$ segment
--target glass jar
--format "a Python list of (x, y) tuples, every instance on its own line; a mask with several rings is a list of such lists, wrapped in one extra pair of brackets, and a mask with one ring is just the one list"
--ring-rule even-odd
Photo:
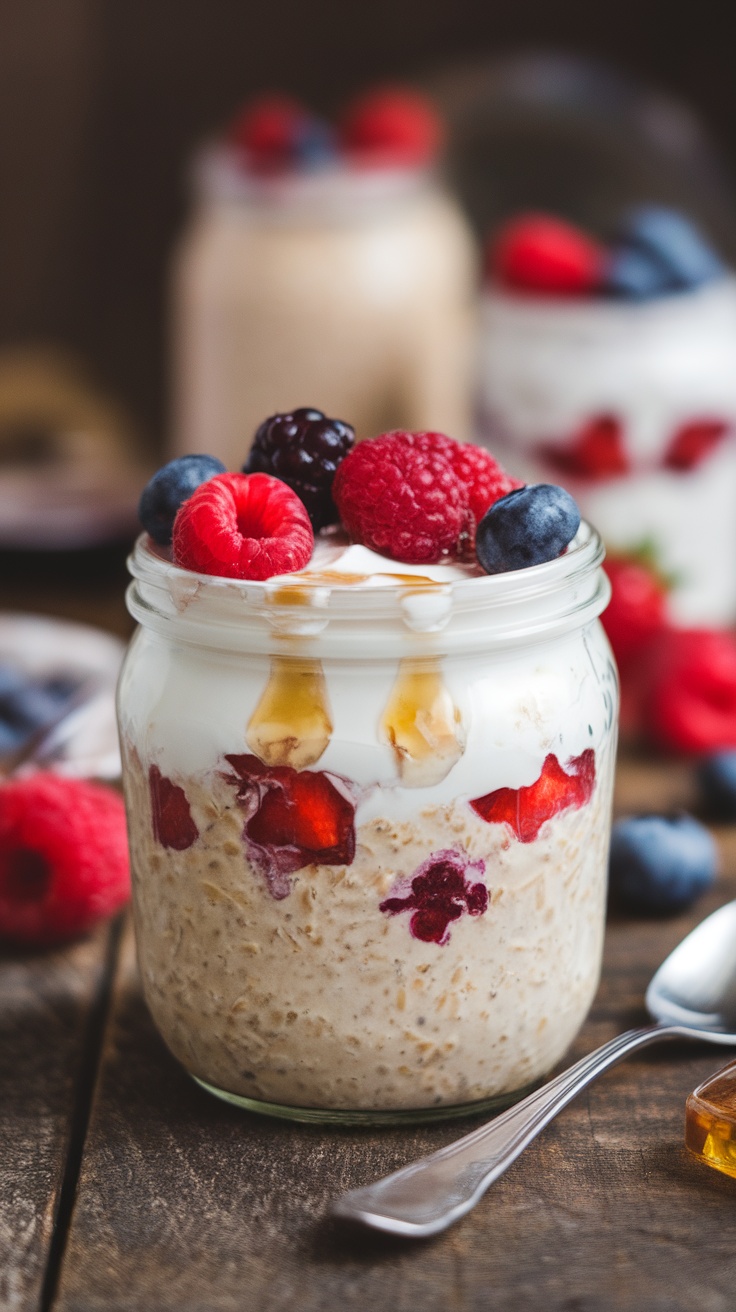
[(427, 169), (332, 167), (304, 174), (248, 175), (224, 147), (204, 154), (196, 174), (197, 206), (176, 256), (173, 278), (174, 455), (203, 450), (220, 457), (229, 468), (240, 468), (262, 418), (307, 403), (337, 418), (348, 416), (360, 437), (394, 428), (439, 428), (460, 438), (470, 437), (476, 258), (472, 236), (460, 209)]
[(480, 438), (529, 481), (562, 482), (572, 492), (586, 517), (596, 524), (612, 554), (643, 556), (670, 582), (669, 607), (674, 622), (685, 626), (726, 626), (736, 618), (736, 282), (729, 276), (699, 289), (640, 303), (542, 298), (490, 291), (482, 299), (479, 371)]
[(155, 555), (142, 537), (131, 559), (130, 611), (139, 622), (120, 677), (119, 718), (129, 823), (138, 953), (145, 996), (161, 1035), (186, 1069), (212, 1092), (245, 1108), (306, 1120), (364, 1122), (441, 1117), (504, 1104), (551, 1069), (577, 1034), (597, 987), (602, 946), (617, 716), (616, 670), (598, 617), (609, 596), (598, 535), (586, 525), (561, 558), (517, 573), (440, 580), (409, 572), (368, 579), (323, 572), (247, 583), (187, 573)]

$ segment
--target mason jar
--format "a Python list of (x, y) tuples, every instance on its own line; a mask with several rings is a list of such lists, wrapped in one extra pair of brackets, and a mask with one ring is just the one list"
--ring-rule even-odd
[(586, 524), (561, 558), (525, 570), (494, 576), (464, 576), (461, 569), (383, 565), (400, 573), (341, 575), (319, 569), (258, 583), (202, 576), (174, 567), (141, 538), (131, 559), (130, 611), (139, 623), (119, 681), (119, 715), (130, 838), (137, 943), (143, 989), (156, 1024), (175, 1057), (210, 1092), (247, 1109), (303, 1120), (365, 1122), (443, 1117), (507, 1103), (549, 1071), (564, 1054), (586, 1015), (597, 986), (601, 959), (617, 716), (617, 676), (599, 616), (609, 596), (599, 536)]
[(173, 456), (203, 449), (221, 458), (229, 468), (241, 467), (262, 417), (307, 403), (336, 418), (348, 415), (360, 438), (395, 428), (437, 428), (463, 439), (472, 427), (472, 354), (476, 299), (476, 253), (469, 227), (458, 206), (427, 167), (370, 168), (340, 164), (312, 172), (262, 175), (248, 173), (226, 147), (205, 151), (195, 170), (195, 207), (175, 257), (172, 282)]
[(479, 438), (528, 480), (563, 483), (573, 494), (586, 517), (596, 524), (612, 554), (643, 556), (669, 584), (668, 605), (673, 621), (684, 626), (722, 626), (736, 619), (736, 281), (730, 274), (704, 287), (637, 303), (601, 299), (543, 298), (489, 289), (482, 298), (478, 364)]

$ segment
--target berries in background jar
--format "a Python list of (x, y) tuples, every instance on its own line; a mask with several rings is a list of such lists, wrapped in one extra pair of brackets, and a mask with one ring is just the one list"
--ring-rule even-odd
[(663, 748), (690, 753), (703, 753), (736, 746), (736, 639), (730, 632), (715, 630), (689, 630), (667, 629), (648, 644), (639, 672), (641, 714), (643, 725), (652, 742)]
[(398, 430), (359, 443), (338, 467), (333, 486), (333, 494), (343, 525), (353, 540), (395, 560), (412, 564), (433, 564), (456, 552), (463, 531), (467, 532), (470, 515), (467, 490), (458, 478), (446, 456), (422, 442), (423, 434), (414, 434)]
[(661, 270), (661, 286), (653, 294), (660, 294), (664, 291), (692, 289), (724, 276), (725, 267), (696, 225), (684, 215), (675, 210), (663, 206), (645, 205), (629, 210), (619, 228), (619, 240), (622, 248), (638, 252), (656, 269)]
[(701, 419), (688, 421), (678, 428), (669, 443), (662, 462), (664, 467), (681, 472), (685, 472), (697, 467), (718, 447), (733, 427), (731, 422), (718, 419)]
[(689, 815), (684, 813), (673, 816), (641, 815), (622, 819), (613, 825), (609, 867), (609, 885), (612, 896), (633, 909), (652, 914), (673, 914), (687, 907), (714, 883), (718, 866), (716, 845), (708, 829)]
[(493, 238), (488, 251), (488, 273), (504, 288), (550, 296), (573, 296), (590, 295), (600, 288), (606, 263), (604, 249), (583, 231), (559, 219), (543, 214), (530, 213), (514, 218)]
[(440, 117), (428, 99), (410, 88), (396, 87), (374, 90), (355, 100), (348, 108), (343, 119), (341, 136), (345, 149), (362, 163), (378, 166), (419, 166), (431, 163), (444, 145), (444, 128)]
[(601, 481), (623, 475), (629, 471), (629, 458), (626, 448), (622, 424), (616, 416), (603, 414), (586, 420), (568, 441), (542, 444), (539, 455), (559, 474), (584, 480)]
[(102, 918), (112, 915), (126, 903), (130, 893), (128, 847), (123, 799), (116, 792), (101, 785), (40, 772), (26, 778), (9, 780), (0, 786), (0, 936), (27, 945), (59, 944), (89, 930)]
[(176, 518), (173, 535), (173, 560), (180, 567), (215, 576), (259, 580), (302, 569), (310, 560), (314, 544), (314, 536), (307, 512), (299, 497), (280, 480), (264, 474), (223, 473), (203, 484), (181, 507)]
[(258, 429), (243, 472), (251, 474), (258, 472), (276, 476), (293, 489), (305, 505), (315, 532), (336, 522), (339, 517), (332, 495), (332, 486), (337, 467), (353, 447), (355, 439), (353, 427), (341, 420), (327, 418), (319, 409), (299, 408), (291, 412), (274, 415), (264, 421)]
[(232, 146), (244, 155), (249, 166), (256, 171), (268, 172), (301, 167), (308, 169), (328, 163), (335, 155), (334, 134), (328, 124), (312, 115), (297, 101), (282, 96), (267, 96), (249, 104), (237, 115), (229, 130), (228, 137)]
[(667, 600), (667, 584), (654, 568), (643, 559), (636, 556), (626, 557), (609, 556), (603, 565), (613, 588), (611, 599), (601, 618), (618, 664), (625, 669), (631, 659), (637, 657), (649, 641), (668, 627)]
[(702, 759), (697, 771), (697, 783), (703, 806), (711, 818), (731, 823), (736, 821), (736, 749), (718, 751)]
[(579, 509), (570, 494), (556, 485), (536, 484), (518, 488), (495, 502), (481, 520), (476, 531), (476, 554), (479, 562), (488, 575), (527, 568), (557, 558), (574, 538), (580, 525)]
[(171, 542), (174, 520), (180, 507), (198, 487), (219, 473), (225, 472), (225, 466), (218, 458), (208, 455), (193, 454), (180, 457), (169, 462), (156, 472), (143, 490), (139, 503), (139, 518), (144, 528), (157, 543), (168, 546)]

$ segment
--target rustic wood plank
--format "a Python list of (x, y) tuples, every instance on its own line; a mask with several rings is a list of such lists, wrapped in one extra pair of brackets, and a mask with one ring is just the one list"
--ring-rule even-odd
[[(473, 1123), (373, 1132), (293, 1126), (248, 1115), (220, 1105), (193, 1085), (166, 1052), (145, 1011), (136, 976), (132, 938), (128, 936), (115, 987), (115, 996), (55, 1312), (124, 1312), (145, 1307), (182, 1312), (305, 1312), (353, 1306), (365, 1312), (392, 1307), (396, 1312), (542, 1308), (568, 1312), (730, 1310), (736, 1273), (732, 1240), (734, 1183), (689, 1158), (683, 1147), (684, 1099), (692, 1087), (724, 1061), (725, 1053), (693, 1045), (641, 1053), (603, 1078), (560, 1117), (493, 1188), (480, 1205), (446, 1235), (420, 1245), (347, 1230), (325, 1218), (330, 1198), (452, 1140)], [(596, 1005), (571, 1055), (577, 1056), (643, 1018), (642, 999), (647, 980), (661, 959), (708, 910), (736, 893), (736, 834), (721, 833), (725, 872), (716, 892), (687, 915), (665, 921), (610, 919), (604, 976)], [(638, 763), (621, 771), (620, 797), (641, 807), (685, 786), (684, 776), (664, 765), (641, 773)]]
[(4, 1312), (31, 1312), (41, 1306), (42, 1292), (75, 1118), (83, 1110), (84, 1088), (79, 1081), (94, 1079), (89, 1063), (95, 1048), (94, 1027), (102, 1024), (97, 1014), (106, 975), (110, 930), (105, 927), (88, 939), (65, 950), (43, 953), (21, 953), (6, 949), (0, 953), (0, 1306)]

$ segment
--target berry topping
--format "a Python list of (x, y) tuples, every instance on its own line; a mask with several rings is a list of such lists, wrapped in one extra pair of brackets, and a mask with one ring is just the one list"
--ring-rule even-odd
[(669, 444), (663, 459), (663, 464), (667, 468), (679, 471), (688, 471), (698, 466), (711, 454), (731, 430), (732, 424), (727, 421), (715, 419), (702, 419), (685, 423), (677, 430)]
[(343, 524), (353, 540), (394, 559), (411, 564), (433, 564), (456, 550), (462, 530), (467, 529), (469, 513), (467, 492), (446, 457), (435, 450), (427, 450), (421, 439), (426, 437), (397, 430), (358, 444), (339, 466), (333, 485), (333, 493)]
[(628, 472), (629, 462), (620, 421), (615, 416), (601, 415), (588, 420), (569, 441), (562, 443), (547, 443), (540, 447), (539, 454), (558, 474), (589, 480), (602, 480), (619, 476)]
[(139, 504), (139, 518), (144, 528), (157, 543), (168, 546), (171, 542), (174, 520), (179, 509), (197, 488), (217, 474), (225, 472), (225, 465), (218, 459), (208, 455), (187, 455), (173, 460), (158, 470), (143, 490)]
[(555, 754), (547, 754), (540, 776), (533, 784), (516, 789), (504, 787), (471, 801), (470, 806), (483, 819), (489, 823), (506, 823), (521, 842), (528, 843), (536, 839), (543, 824), (552, 817), (570, 808), (578, 809), (590, 801), (595, 783), (595, 755), (593, 749), (586, 749), (581, 755), (568, 761), (566, 770), (562, 768)]
[(606, 269), (603, 289), (612, 296), (634, 302), (644, 301), (668, 294), (676, 289), (669, 271), (648, 253), (634, 247), (622, 246), (611, 253)]
[(624, 668), (640, 653), (650, 640), (667, 627), (667, 586), (659, 574), (641, 558), (609, 557), (604, 567), (612, 585), (611, 599), (601, 618), (617, 661)]
[(326, 526), (337, 522), (339, 516), (332, 497), (332, 485), (337, 467), (354, 445), (355, 435), (352, 426), (340, 420), (327, 418), (321, 411), (309, 408), (299, 408), (290, 413), (278, 414), (266, 419), (258, 429), (244, 470), (248, 473), (258, 472), (272, 475), (280, 479), (295, 491), (306, 507), (315, 533)]
[(736, 750), (731, 749), (714, 753), (703, 759), (698, 768), (697, 781), (704, 808), (715, 819), (730, 822), (736, 821)]
[(492, 241), (488, 254), (489, 274), (505, 288), (553, 296), (586, 295), (600, 288), (605, 262), (605, 252), (592, 238), (572, 225), (556, 218), (541, 214), (525, 214), (510, 221)]
[(156, 765), (152, 765), (149, 770), (149, 786), (151, 802), (154, 837), (164, 847), (179, 851), (187, 850), (199, 836), (199, 831), (192, 817), (190, 807), (184, 789), (162, 774)]
[(613, 826), (610, 853), (609, 882), (612, 895), (632, 908), (649, 913), (674, 913), (685, 908), (714, 883), (717, 872), (717, 851), (713, 838), (707, 829), (686, 813), (673, 816), (641, 815), (622, 819)]
[(40, 772), (23, 779), (11, 779), (0, 786), (0, 935), (21, 943), (43, 945), (66, 941), (90, 929), (99, 919), (111, 915), (127, 902), (129, 895), (129, 865), (124, 805), (118, 793), (100, 785)]
[(484, 875), (484, 864), (483, 860), (470, 861), (465, 853), (448, 850), (442, 850), (431, 854), (408, 881), (403, 881), (395, 891), (403, 896), (394, 895), (381, 902), (379, 909), (386, 914), (395, 915), (405, 911), (412, 911), (409, 926), (412, 936), (421, 941), (445, 945), (450, 941), (449, 926), (466, 912), (472, 916), (480, 916), (486, 911), (489, 900), (488, 890), (484, 882), (471, 882), (472, 875)]
[(267, 767), (253, 755), (226, 755), (236, 774), (230, 781), (236, 784), (238, 801), (246, 817), (243, 836), (249, 859), (266, 881), (271, 895), (279, 901), (291, 892), (290, 874), (308, 865), (350, 865), (355, 855), (355, 802), (344, 779), (328, 772), (297, 771), (290, 767)]
[(478, 524), (476, 534), (476, 555), (485, 572), (491, 574), (522, 569), (552, 560), (559, 557), (577, 533), (580, 523), (580, 514), (574, 499), (562, 487), (546, 484), (535, 484), (514, 490), (494, 503)]
[[(470, 552), (474, 552), (474, 531), (476, 525), (492, 504), (510, 491), (523, 486), (522, 482), (508, 475), (487, 450), (472, 443), (461, 443), (441, 433), (429, 431), (403, 434), (418, 451), (433, 452), (445, 458), (465, 489), (472, 518), (471, 540), (468, 545)], [(400, 436), (399, 429), (392, 436)]]
[(307, 168), (318, 166), (329, 161), (335, 153), (334, 135), (328, 124), (310, 115), (306, 109), (296, 101), (286, 97), (269, 96), (247, 105), (236, 117), (228, 133), (230, 143), (245, 156), (250, 167), (257, 171), (272, 172), (300, 166)]
[(223, 473), (198, 488), (178, 511), (173, 532), (173, 557), (176, 564), (201, 573), (233, 578), (261, 580), (302, 569), (309, 562), (314, 544), (314, 536), (307, 512), (300, 498), (280, 480), (264, 474)]
[[(678, 212), (665, 207), (646, 205), (630, 211), (620, 227), (619, 236), (623, 248), (640, 252), (655, 267), (661, 270), (660, 286), (653, 289), (655, 294), (670, 290), (694, 288), (723, 276), (726, 269), (694, 223)], [(614, 255), (614, 270), (617, 261)]]
[(648, 645), (645, 666), (642, 670), (641, 711), (646, 728), (654, 742), (663, 747), (679, 751), (699, 753), (736, 746), (736, 639), (729, 632), (713, 630), (671, 630), (663, 632)]
[(444, 129), (438, 114), (427, 99), (409, 88), (384, 88), (369, 93), (356, 100), (346, 111), (342, 127), (342, 139), (347, 150), (362, 162), (375, 165), (420, 166), (431, 162), (443, 145)]

